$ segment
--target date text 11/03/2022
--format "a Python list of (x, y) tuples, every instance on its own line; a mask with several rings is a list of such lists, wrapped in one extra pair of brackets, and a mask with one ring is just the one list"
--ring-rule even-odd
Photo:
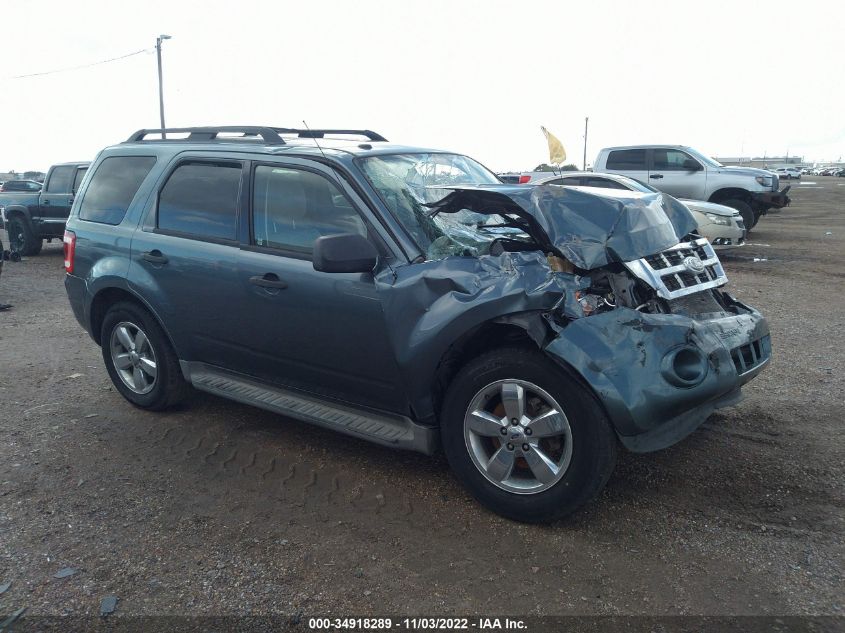
[(429, 617), (403, 618), (362, 618), (309, 618), (308, 623), (309, 629), (314, 630), (433, 630), (437, 631), (476, 630), (527, 630), (527, 625), (523, 620), (516, 618), (482, 617), (470, 618), (461, 617), (455, 618)]

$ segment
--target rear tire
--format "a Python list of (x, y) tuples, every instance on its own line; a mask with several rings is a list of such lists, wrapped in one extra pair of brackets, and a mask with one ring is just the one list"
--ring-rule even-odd
[[(481, 504), (501, 515), (522, 522), (549, 522), (570, 514), (594, 498), (605, 485), (615, 465), (617, 441), (608, 419), (591, 393), (539, 351), (523, 348), (501, 348), (476, 357), (460, 370), (448, 389), (441, 413), (441, 434), (445, 454), (456, 476)], [(519, 415), (517, 424), (513, 423), (512, 415)]]
[(188, 392), (188, 384), (184, 379), (175, 353), (165, 333), (149, 312), (136, 304), (129, 302), (121, 302), (112, 306), (105, 315), (102, 326), (100, 340), (104, 362), (112, 382), (123, 397), (136, 406), (151, 410), (162, 410), (175, 405), (184, 400)]
[(749, 232), (756, 224), (759, 218), (759, 215), (755, 214), (751, 206), (743, 200), (735, 199), (727, 199), (718, 203), (735, 209), (740, 213), (747, 232)]
[(19, 215), (15, 215), (8, 219), (7, 231), (9, 238), (9, 247), (11, 252), (16, 252), (23, 256), (37, 255), (41, 251), (42, 241), (32, 230), (27, 222)]

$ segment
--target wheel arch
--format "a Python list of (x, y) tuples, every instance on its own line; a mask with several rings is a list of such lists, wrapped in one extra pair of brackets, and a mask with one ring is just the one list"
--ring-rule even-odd
[(732, 187), (728, 187), (717, 190), (713, 193), (708, 200), (710, 202), (719, 203), (719, 202), (731, 199), (738, 199), (750, 205), (753, 199), (751, 193), (747, 190), (740, 188)]
[[(542, 340), (536, 340), (537, 332), (531, 330), (525, 318), (517, 320), (505, 317), (489, 320), (473, 327), (454, 340), (441, 356), (434, 373), (431, 385), (431, 397), (435, 419), (439, 418), (443, 400), (449, 385), (456, 374), (470, 361), (482, 353), (500, 347), (522, 346), (542, 350)], [(529, 315), (541, 320), (539, 314)]]
[(30, 230), (35, 233), (34, 227), (29, 209), (27, 207), (19, 205), (13, 205), (5, 207), (4, 214), (7, 222), (18, 217), (25, 222)]
[(152, 307), (138, 295), (127, 288), (116, 286), (109, 286), (99, 289), (92, 298), (89, 310), (89, 320), (91, 336), (98, 345), (102, 345), (101, 336), (102, 325), (106, 314), (110, 307), (120, 302), (126, 302), (133, 303), (150, 314), (165, 334), (173, 350), (177, 349), (171, 335), (163, 321)]

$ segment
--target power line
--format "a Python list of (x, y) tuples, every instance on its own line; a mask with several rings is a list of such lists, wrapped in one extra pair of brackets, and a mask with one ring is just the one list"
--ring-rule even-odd
[(121, 60), (143, 53), (153, 51), (153, 48), (140, 49), (140, 50), (116, 57), (91, 63), (65, 68), (10, 77), (7, 79), (20, 79), (48, 75), (82, 69)]

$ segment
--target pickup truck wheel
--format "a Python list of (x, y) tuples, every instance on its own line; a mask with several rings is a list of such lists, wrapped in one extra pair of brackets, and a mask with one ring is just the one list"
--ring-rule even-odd
[(42, 243), (30, 228), (24, 219), (17, 215), (12, 217), (8, 220), (7, 231), (9, 238), (9, 246), (11, 252), (16, 252), (23, 256), (37, 255), (41, 249)]
[(155, 320), (146, 310), (131, 302), (120, 302), (110, 308), (103, 320), (100, 339), (103, 358), (110, 377), (117, 390), (131, 403), (143, 409), (160, 410), (175, 405), (183, 399), (187, 391), (187, 384), (183, 379), (177, 358), (164, 332)]
[(740, 213), (747, 232), (749, 232), (755, 225), (759, 216), (755, 214), (753, 210), (749, 204), (742, 200), (736, 199), (727, 199), (718, 203), (735, 209)]
[(616, 456), (616, 439), (608, 419), (593, 397), (579, 384), (538, 351), (520, 348), (504, 348), (486, 353), (469, 362), (457, 375), (448, 389), (441, 413), (441, 432), (444, 451), (456, 476), (481, 503), (498, 514), (523, 522), (548, 522), (569, 514), (593, 499), (604, 486), (614, 467)]

